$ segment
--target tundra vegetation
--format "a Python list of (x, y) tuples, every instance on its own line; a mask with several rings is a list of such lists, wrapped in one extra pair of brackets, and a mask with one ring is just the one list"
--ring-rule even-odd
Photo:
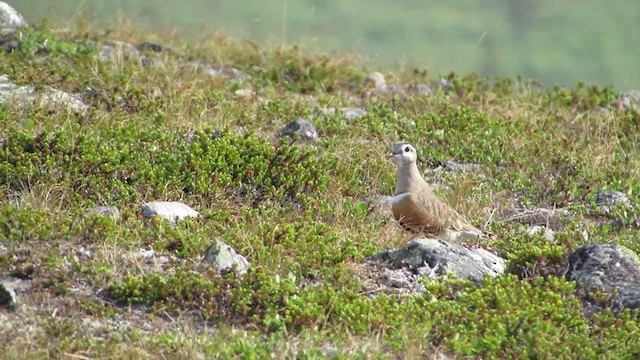
[[(612, 242), (640, 252), (638, 223), (640, 183), (640, 113), (632, 106), (621, 106), (623, 94), (612, 88), (584, 84), (544, 87), (524, 78), (484, 78), (474, 74), (434, 74), (414, 68), (383, 69), (389, 83), (413, 85), (444, 79), (452, 86), (425, 94), (380, 94), (362, 85), (368, 71), (357, 56), (303, 53), (294, 44), (268, 49), (257, 44), (218, 35), (202, 35), (198, 41), (146, 34), (124, 23), (104, 30), (82, 23), (62, 29), (42, 23), (13, 33), (20, 46), (0, 55), (0, 69), (14, 84), (31, 86), (39, 95), (52, 88), (79, 95), (87, 110), (75, 111), (57, 103), (6, 101), (0, 107), (0, 273), (28, 283), (15, 310), (0, 310), (0, 350), (5, 358), (85, 357), (110, 358), (406, 358), (439, 356), (492, 358), (634, 358), (640, 356), (640, 323), (636, 310), (611, 311), (605, 294), (592, 294), (605, 309), (589, 313), (575, 283), (564, 278), (568, 255), (580, 245)], [(479, 284), (451, 277), (424, 278), (425, 292), (405, 295), (390, 288), (364, 292), (363, 259), (384, 250), (403, 246), (412, 237), (367, 198), (393, 194), (396, 168), (384, 159), (391, 143), (401, 140), (410, 142), (419, 150), (419, 167), (434, 176), (438, 192), (475, 225), (494, 235), (476, 245), (508, 259), (507, 273)], [(224, 241), (252, 264), (245, 276), (218, 272), (200, 260), (203, 251), (215, 240)], [(563, 209), (569, 214), (548, 225), (556, 231), (553, 238), (527, 233), (527, 225), (505, 220), (515, 212), (536, 208)], [(144, 202), (177, 200), (198, 210), (202, 216), (173, 224), (158, 218), (144, 219), (139, 208)], [(316, 141), (304, 141), (298, 136), (277, 136), (287, 123), (298, 118), (308, 119), (318, 131)], [(596, 204), (596, 194), (611, 190), (627, 194), (632, 201), (605, 211)], [(171, 48), (147, 48), (129, 54), (120, 44), (105, 58), (103, 45), (116, 40), (137, 45), (150, 39)], [(435, 171), (446, 161), (478, 165), (473, 172)], [(86, 209), (101, 205), (118, 207), (119, 218), (85, 214)], [(201, 61), (244, 72), (220, 71), (217, 77), (187, 63)], [(367, 114), (354, 118), (323, 108), (361, 107)]]

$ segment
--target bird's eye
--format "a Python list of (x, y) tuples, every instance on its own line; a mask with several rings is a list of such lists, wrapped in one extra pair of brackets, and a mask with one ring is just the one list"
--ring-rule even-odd
[(410, 152), (410, 147), (406, 146), (408, 147), (405, 147), (404, 151), (406, 152)]

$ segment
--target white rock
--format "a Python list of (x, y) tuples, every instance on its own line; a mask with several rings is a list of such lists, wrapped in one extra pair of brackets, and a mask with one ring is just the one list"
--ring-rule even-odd
[(545, 238), (550, 241), (554, 241), (554, 231), (544, 226), (536, 225), (535, 225), (528, 228), (527, 232), (529, 235), (540, 234)]
[(231, 246), (219, 241), (215, 240), (205, 251), (203, 255), (203, 261), (211, 265), (220, 273), (226, 273), (232, 270), (234, 270), (237, 276), (245, 275), (250, 265), (250, 264), (246, 258), (238, 253)]
[(88, 107), (80, 100), (80, 96), (75, 94), (70, 94), (60, 90), (48, 87), (42, 94), (37, 94), (33, 86), (19, 85), (12, 82), (8, 76), (2, 75), (0, 78), (0, 104), (6, 104), (17, 103), (22, 106), (33, 104), (40, 106), (61, 106), (66, 108), (71, 111), (78, 113), (83, 113), (87, 111)]
[(145, 218), (150, 218), (154, 216), (159, 216), (175, 224), (177, 220), (181, 220), (188, 217), (198, 217), (199, 213), (187, 205), (179, 202), (150, 202), (142, 205), (142, 213)]
[(18, 13), (15, 9), (5, 2), (0, 1), (0, 34), (7, 34), (13, 32), (19, 28), (28, 25), (20, 13)]

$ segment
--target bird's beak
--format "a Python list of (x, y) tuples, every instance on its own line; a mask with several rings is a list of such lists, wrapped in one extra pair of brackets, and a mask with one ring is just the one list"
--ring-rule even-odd
[(395, 154), (392, 152), (390, 152), (386, 154), (386, 159), (392, 161), (393, 161)]

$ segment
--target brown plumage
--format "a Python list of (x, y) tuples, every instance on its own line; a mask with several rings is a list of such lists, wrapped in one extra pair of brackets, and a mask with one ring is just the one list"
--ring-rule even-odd
[(478, 238), (482, 236), (482, 232), (471, 224), (445, 201), (436, 195), (419, 172), (416, 162), (416, 149), (408, 143), (399, 142), (392, 145), (392, 151), (388, 155), (398, 167), (397, 179), (395, 192), (392, 202), (392, 211), (395, 219), (407, 230), (421, 233), (431, 236), (456, 240), (462, 237)]

